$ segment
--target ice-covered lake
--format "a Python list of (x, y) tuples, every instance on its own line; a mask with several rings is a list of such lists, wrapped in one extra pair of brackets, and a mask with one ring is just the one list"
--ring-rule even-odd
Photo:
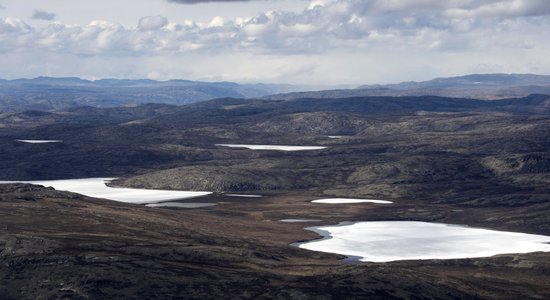
[(55, 143), (60, 143), (63, 141), (59, 140), (15, 140), (18, 142), (34, 144), (38, 144)]
[(244, 194), (226, 194), (224, 195), (230, 197), (234, 197), (251, 198), (261, 198), (264, 196), (260, 195)]
[(539, 251), (550, 252), (550, 236), (535, 235), (529, 234), (482, 229), (456, 225), (408, 221), (383, 221), (373, 222), (344, 223), (334, 226), (311, 227), (306, 229), (319, 233), (324, 239), (298, 244), (300, 248), (316, 251), (346, 255), (352, 257), (358, 257), (361, 262), (386, 262), (402, 260), (451, 259), (486, 257), (503, 254), (539, 252)]
[(128, 203), (143, 204), (164, 202), (173, 200), (193, 198), (207, 195), (212, 193), (208, 192), (174, 191), (166, 190), (137, 189), (129, 188), (110, 187), (105, 185), (116, 178), (88, 178), (86, 179), (54, 180), (38, 181), (23, 181), (1, 182), (0, 183), (11, 183), (20, 182), (40, 185), (52, 187), (57, 190), (68, 191), (91, 197), (99, 198)]
[(391, 204), (394, 202), (383, 200), (362, 199), (340, 198), (326, 198), (328, 199), (323, 199), (313, 200), (312, 203), (333, 204), (348, 204), (365, 203), (386, 204)]
[(146, 206), (150, 207), (154, 207), (181, 208), (188, 208), (186, 209), (193, 208), (199, 208), (206, 207), (215, 206), (218, 204), (212, 203), (191, 203), (171, 202), (162, 202), (164, 203), (147, 204)]
[(280, 222), (287, 223), (302, 223), (315, 222), (319, 222), (322, 220), (316, 219), (281, 219)]
[(238, 144), (216, 144), (216, 146), (224, 147), (239, 148), (247, 148), (253, 150), (267, 150), (290, 151), (299, 151), (316, 150), (320, 150), (325, 149), (328, 147), (316, 146), (296, 146), (274, 145), (260, 145)]

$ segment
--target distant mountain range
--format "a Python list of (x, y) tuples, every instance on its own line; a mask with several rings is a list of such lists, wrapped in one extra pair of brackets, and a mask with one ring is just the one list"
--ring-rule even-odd
[(367, 85), (361, 86), (355, 89), (343, 89), (308, 92), (298, 92), (267, 96), (264, 98), (275, 100), (286, 100), (304, 98), (338, 98), (353, 97), (376, 96), (423, 96), (427, 95), (447, 97), (466, 98), (489, 100), (501, 99), (517, 97), (523, 97), (533, 94), (550, 94), (550, 76), (529, 74), (474, 74), (459, 77), (439, 78), (422, 82), (405, 82), (397, 84), (379, 85)]
[(423, 82), (405, 82), (397, 84), (379, 85), (366, 85), (351, 89), (340, 89), (312, 91), (313, 87), (284, 84), (241, 84), (230, 82), (206, 82), (181, 80), (158, 81), (146, 79), (133, 80), (125, 79), (104, 79), (92, 81), (73, 77), (63, 78), (41, 77), (30, 79), (0, 80), (0, 111), (8, 112), (28, 110), (46, 110), (64, 109), (83, 106), (104, 107), (133, 106), (146, 103), (156, 103), (180, 105), (220, 98), (262, 98), (272, 100), (289, 100), (307, 98), (341, 98), (375, 96), (422, 96), (429, 95), (447, 97), (489, 100), (519, 97), (525, 97), (531, 94), (550, 94), (550, 76), (526, 74), (475, 74), (459, 77), (439, 78)]
[(148, 103), (159, 103), (180, 105), (217, 98), (227, 97), (238, 98), (254, 98), (272, 94), (299, 91), (307, 89), (299, 86), (278, 84), (239, 84), (231, 82), (205, 82), (182, 80), (156, 81), (145, 79), (136, 80), (120, 79), (106, 79), (91, 81), (73, 77), (63, 78), (40, 77), (32, 79), (0, 80), (0, 111), (43, 110), (62, 109), (80, 106), (107, 107), (124, 106)]

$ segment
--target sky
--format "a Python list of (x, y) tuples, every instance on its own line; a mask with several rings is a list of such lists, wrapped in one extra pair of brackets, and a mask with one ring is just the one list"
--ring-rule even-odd
[(0, 78), (10, 79), (43, 76), (67, 77), (72, 76), (90, 79), (113, 78), (187, 79), (192, 80), (306, 84), (332, 86), (418, 81), (474, 73), (525, 73), (550, 74), (550, 0), (372, 0), (209, 0), (0, 0)]

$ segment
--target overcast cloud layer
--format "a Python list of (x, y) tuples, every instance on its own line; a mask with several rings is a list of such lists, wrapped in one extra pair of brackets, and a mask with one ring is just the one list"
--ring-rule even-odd
[[(228, 20), (217, 16), (214, 10), (210, 22), (197, 22), (193, 20), (170, 20), (163, 15), (143, 16), (136, 20), (136, 26), (124, 26), (112, 21), (97, 20), (87, 24), (65, 24), (58, 22), (32, 25), (18, 17), (0, 17), (0, 55), (7, 63), (0, 67), (0, 77), (36, 76), (40, 75), (96, 77), (123, 77), (180, 78), (212, 80), (291, 82), (324, 84), (389, 82), (477, 72), (519, 72), (550, 73), (550, 62), (547, 58), (550, 48), (550, 42), (542, 37), (550, 36), (550, 0), (456, 0), (450, 1), (428, 0), (349, 0), (327, 1), (318, 0), (305, 3), (303, 12), (267, 11), (259, 15)], [(55, 13), (36, 10), (33, 19), (52, 20), (56, 17)], [(201, 1), (170, 0), (170, 2), (193, 3)], [(232, 5), (248, 5), (243, 1)]]

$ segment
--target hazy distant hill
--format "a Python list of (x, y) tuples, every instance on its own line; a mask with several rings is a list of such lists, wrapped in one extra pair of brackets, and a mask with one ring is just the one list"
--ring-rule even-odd
[(107, 107), (124, 106), (146, 103), (183, 104), (224, 97), (246, 98), (263, 96), (278, 93), (302, 90), (299, 86), (267, 84), (240, 84), (229, 82), (204, 82), (181, 80), (157, 81), (145, 79), (133, 80), (106, 79), (91, 81), (72, 77), (64, 78), (39, 77), (32, 79), (0, 80), (0, 111), (18, 111), (30, 109), (39, 110), (61, 109), (70, 107), (81, 106)]
[(527, 74), (474, 74), (459, 77), (439, 78), (423, 82), (405, 82), (397, 84), (379, 85), (367, 85), (361, 86), (355, 89), (348, 89), (330, 90), (310, 92), (298, 92), (268, 96), (267, 98), (275, 100), (285, 100), (303, 98), (333, 98), (352, 97), (375, 96), (419, 96), (430, 95), (446, 97), (455, 97), (493, 100), (514, 97), (524, 97), (531, 94), (550, 94), (550, 76)]
[(132, 106), (147, 103), (157, 103), (179, 105), (220, 98), (263, 98), (273, 100), (288, 100), (304, 98), (341, 98), (375, 96), (420, 96), (431, 95), (445, 97), (484, 99), (501, 99), (515, 97), (525, 97), (531, 94), (550, 94), (550, 76), (526, 74), (485, 74), (446, 78), (440, 78), (422, 82), (408, 82), (386, 85), (367, 85), (352, 89), (340, 89), (304, 92), (312, 87), (277, 84), (239, 84), (231, 82), (205, 82), (181, 80), (158, 81), (146, 79), (131, 80), (127, 79), (104, 79), (92, 81), (73, 77), (63, 78), (40, 77), (32, 79), (0, 80), (0, 111), (9, 112), (29, 110), (42, 110), (63, 109), (82, 106), (100, 107)]

